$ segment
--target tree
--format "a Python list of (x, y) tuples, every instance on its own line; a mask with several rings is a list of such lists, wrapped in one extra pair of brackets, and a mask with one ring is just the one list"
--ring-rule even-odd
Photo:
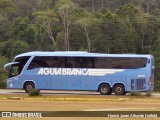
[(14, 6), (12, 1), (10, 0), (0, 0), (0, 22), (5, 19), (6, 16), (10, 13), (14, 12), (16, 10)]
[(8, 61), (7, 57), (1, 56), (0, 57), (0, 88), (5, 88), (6, 86), (6, 79), (7, 79), (6, 74), (4, 74), (3, 70), (4, 66), (3, 68), (4, 64), (6, 64)]
[(158, 37), (154, 44), (151, 46), (150, 50), (150, 54), (152, 54), (154, 56), (155, 60), (155, 80), (154, 78), (155, 81), (154, 86), (155, 84), (155, 88), (153, 88), (157, 91), (160, 91), (160, 76), (159, 72), (160, 68), (160, 29), (158, 32)]
[(16, 17), (12, 23), (12, 30), (13, 34), (16, 34), (15, 38), (20, 39), (24, 37), (25, 37), (25, 31), (27, 27), (30, 22), (29, 18), (27, 17), (23, 18), (21, 17), (17, 17), (17, 19)]
[[(132, 46), (136, 46), (136, 50), (134, 50), (134, 53), (139, 52), (137, 53), (142, 53), (144, 46), (144, 32), (142, 30), (144, 30), (145, 25), (143, 24), (146, 22), (142, 22), (142, 18), (141, 20), (140, 15), (143, 15), (143, 13), (139, 8), (134, 6), (135, 5), (127, 4), (129, 5), (121, 6), (121, 7), (117, 9), (116, 13), (124, 22), (125, 20), (125, 22), (127, 26), (126, 25), (126, 29), (128, 32), (128, 41), (125, 42), (130, 43), (131, 43), (130, 47)], [(142, 26), (142, 29), (141, 28)]]
[(85, 35), (87, 43), (88, 48), (88, 52), (91, 52), (91, 43), (89, 29), (92, 25), (95, 25), (98, 21), (98, 20), (91, 12), (85, 11), (81, 13), (82, 17), (81, 15), (77, 21), (76, 19), (76, 23), (84, 30), (82, 31), (81, 29), (77, 28), (77, 29), (83, 33)]
[(103, 39), (104, 39), (102, 44), (105, 46), (105, 52), (108, 53), (121, 53), (128, 52), (128, 49), (126, 44), (128, 43), (125, 41), (129, 39), (127, 39), (128, 37), (128, 32), (127, 30), (128, 26), (127, 26), (125, 21), (118, 16), (118, 15), (111, 12), (112, 11), (107, 11), (107, 12), (102, 14), (101, 19), (102, 19), (102, 23), (100, 27), (101, 29)]
[(13, 57), (21, 53), (23, 53), (29, 51), (29, 46), (26, 42), (19, 40), (10, 40), (2, 43), (0, 43), (4, 45), (2, 46), (1, 47), (2, 56), (5, 56), (10, 59), (13, 59)]
[[(16, 10), (16, 8), (11, 0), (0, 0), (0, 41), (5, 41), (9, 38), (12, 37), (11, 34), (11, 29), (10, 31), (11, 25), (11, 20), (10, 20), (12, 17), (11, 17), (12, 13), (14, 13)], [(9, 18), (10, 18), (9, 20), (8, 18)]]
[(44, 28), (48, 34), (49, 37), (52, 41), (54, 45), (55, 51), (57, 48), (57, 44), (55, 38), (57, 36), (54, 36), (52, 28), (52, 26), (56, 24), (59, 20), (58, 20), (56, 15), (54, 11), (50, 9), (46, 11), (39, 11), (32, 14), (35, 16), (36, 16), (36, 20), (38, 25), (40, 25), (40, 28), (41, 26), (40, 31), (41, 29), (42, 28)]
[(55, 10), (56, 8), (57, 13), (60, 17), (63, 24), (64, 34), (64, 38), (65, 50), (68, 51), (70, 47), (69, 39), (70, 33), (70, 29), (72, 20), (72, 16), (77, 8), (77, 5), (70, 0), (58, 0), (55, 5)]

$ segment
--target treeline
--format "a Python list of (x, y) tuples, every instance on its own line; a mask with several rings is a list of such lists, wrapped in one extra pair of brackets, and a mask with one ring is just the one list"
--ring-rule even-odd
[[(155, 58), (156, 69), (155, 72), (155, 91), (160, 91), (160, 72), (159, 74), (160, 66), (160, 20), (160, 0), (1, 0), (0, 3), (0, 60), (1, 72), (3, 64), (12, 60), (15, 55), (25, 52), (32, 51), (63, 51), (67, 50), (76, 51), (82, 50), (81, 51), (97, 52), (106, 53), (125, 53), (148, 54), (153, 54)], [(0, 77), (0, 81), (1, 86), (4, 86), (5, 75), (1, 73)]]

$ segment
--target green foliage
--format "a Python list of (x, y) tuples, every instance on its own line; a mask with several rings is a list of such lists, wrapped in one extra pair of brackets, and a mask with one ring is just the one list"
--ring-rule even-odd
[(4, 15), (4, 16), (8, 14), (8, 13), (12, 13), (16, 11), (16, 8), (11, 0), (0, 0), (0, 14)]
[(151, 92), (147, 92), (146, 95), (147, 97), (151, 97), (152, 95), (152, 93)]
[(12, 6), (12, 1), (10, 0), (1, 0), (0, 3), (0, 8), (3, 8)]
[(8, 61), (8, 59), (6, 57), (2, 56), (0, 58), (0, 88), (5, 88), (6, 86), (6, 81), (7, 75), (6, 77), (7, 73), (4, 73), (3, 69), (3, 65), (7, 63)]
[(41, 96), (40, 91), (37, 89), (32, 89), (29, 93), (28, 92), (29, 96)]
[(37, 17), (38, 22), (43, 23), (41, 22), (46, 21), (46, 23), (49, 19), (51, 22), (56, 22), (60, 21), (56, 18), (57, 16), (53, 10), (49, 10), (45, 11), (39, 11), (32, 14)]
[(19, 17), (15, 18), (15, 20), (13, 21), (12, 30), (13, 34), (16, 34), (16, 38), (22, 38), (26, 36), (26, 30), (29, 23), (29, 18), (27, 17), (24, 18)]
[(129, 5), (118, 7), (120, 8), (116, 9), (116, 13), (121, 16), (124, 17), (134, 17), (137, 13), (138, 11), (134, 5), (128, 4)]
[(71, 27), (71, 22), (73, 22), (72, 17), (75, 12), (77, 9), (77, 4), (73, 2), (71, 1), (73, 0), (58, 0), (55, 4), (55, 9), (57, 14), (58, 14), (61, 19), (62, 25), (63, 23), (64, 38), (64, 42), (65, 50), (68, 51), (70, 50), (70, 44), (69, 40)]
[(7, 56), (8, 58), (12, 58), (17, 55), (21, 53), (23, 53), (29, 51), (29, 47), (27, 43), (19, 40), (8, 40), (10, 41), (4, 42), (4, 44), (3, 48), (1, 48), (3, 52), (3, 55)]

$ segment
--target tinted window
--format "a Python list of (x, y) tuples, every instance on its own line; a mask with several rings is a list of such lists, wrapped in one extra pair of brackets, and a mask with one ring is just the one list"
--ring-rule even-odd
[(146, 67), (147, 61), (147, 59), (145, 58), (120, 58), (118, 59), (119, 61), (119, 66), (120, 64), (122, 68), (129, 69), (133, 69)]
[(95, 64), (95, 68), (119, 68), (119, 64), (118, 63), (117, 64), (118, 60), (117, 58), (108, 58), (104, 57), (98, 58), (99, 57), (95, 58), (94, 62)]
[(65, 65), (65, 58), (61, 57), (52, 57), (46, 56), (48, 57), (43, 57), (39, 56), (41, 57), (34, 57), (28, 68), (28, 69), (32, 69), (42, 67), (53, 67), (58, 68), (62, 67), (62, 69)]
[(28, 60), (29, 60), (30, 56), (27, 56), (23, 57), (19, 57), (14, 60), (14, 62), (20, 62), (21, 65), (25, 65)]
[(133, 69), (145, 67), (147, 63), (147, 58), (110, 58), (103, 57), (99, 58), (95, 58), (95, 68), (108, 68), (113, 69), (111, 68), (124, 69)]
[(53, 56), (49, 57), (51, 56), (44, 57), (38, 56), (40, 57), (34, 57), (28, 68), (28, 70), (31, 69), (43, 67), (47, 67), (60, 68), (94, 68), (93, 60), (94, 60), (93, 58), (79, 57), (53, 57), (55, 56), (51, 57)]
[(132, 69), (145, 67), (147, 63), (147, 58), (123, 58), (111, 57), (113, 58), (105, 57), (56, 57), (52, 56), (50, 57), (34, 57), (34, 58), (30, 64), (28, 68), (28, 69), (32, 69), (41, 67), (45, 67), (62, 68), (100, 68), (117, 69)]
[(94, 58), (90, 57), (66, 57), (66, 68), (94, 68)]

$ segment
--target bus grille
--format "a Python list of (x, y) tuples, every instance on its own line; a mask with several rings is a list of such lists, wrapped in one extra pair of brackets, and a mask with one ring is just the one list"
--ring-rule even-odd
[(146, 88), (145, 84), (146, 86), (146, 79), (141, 78), (139, 79), (131, 79), (131, 90), (145, 90)]

